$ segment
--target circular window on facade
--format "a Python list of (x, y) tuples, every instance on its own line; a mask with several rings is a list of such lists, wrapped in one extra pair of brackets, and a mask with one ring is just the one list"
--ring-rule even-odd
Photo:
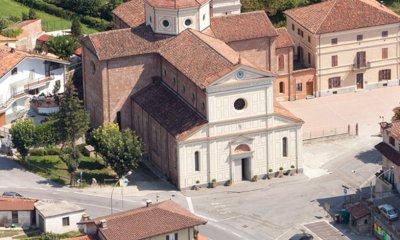
[(244, 77), (244, 72), (242, 71), (238, 71), (236, 74), (236, 78), (239, 79), (243, 79)]
[(163, 20), (162, 23), (163, 27), (168, 28), (170, 24), (168, 20)]
[(185, 22), (185, 26), (190, 26), (192, 24), (192, 20), (190, 19), (186, 19)]
[(242, 98), (237, 99), (234, 103), (234, 108), (239, 111), (244, 109), (246, 106), (246, 101)]

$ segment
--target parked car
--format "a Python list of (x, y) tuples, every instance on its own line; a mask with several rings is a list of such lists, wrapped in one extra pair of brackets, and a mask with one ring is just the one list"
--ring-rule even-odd
[(304, 232), (305, 233), (299, 234), (297, 234), (291, 237), (289, 240), (312, 240), (315, 238), (312, 235)]
[(391, 205), (387, 204), (383, 204), (379, 206), (378, 207), (378, 208), (382, 214), (383, 215), (389, 220), (394, 221), (398, 219), (398, 213), (395, 208)]
[(6, 196), (19, 197), (24, 197), (18, 193), (14, 192), (4, 192), (2, 196)]

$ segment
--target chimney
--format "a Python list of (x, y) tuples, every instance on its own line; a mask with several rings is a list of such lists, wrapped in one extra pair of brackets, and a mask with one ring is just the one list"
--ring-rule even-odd
[(85, 214), (82, 215), (82, 221), (86, 221), (90, 220), (90, 216), (89, 215), (85, 213)]
[(152, 204), (152, 200), (148, 200), (150, 199), (146, 200), (146, 207), (148, 207)]
[(107, 228), (107, 220), (106, 219), (102, 219), (101, 221), (100, 219), (100, 228), (105, 229)]

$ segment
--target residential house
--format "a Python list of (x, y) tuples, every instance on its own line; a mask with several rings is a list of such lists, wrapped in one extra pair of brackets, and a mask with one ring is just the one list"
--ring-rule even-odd
[(106, 216), (80, 222), (82, 232), (89, 236), (82, 239), (120, 240), (168, 240), (189, 240), (198, 239), (198, 226), (206, 224), (206, 221), (196, 216), (187, 210), (183, 208), (171, 200), (161, 202), (147, 205), (147, 206)]
[(294, 59), (304, 66), (316, 68), (316, 87), (315, 96), (323, 96), (388, 86), (399, 85), (399, 50), (398, 45), (400, 21), (400, 17), (377, 0), (328, 0), (316, 4), (292, 9), (285, 11), (287, 22), (287, 28), (295, 44)]
[(31, 20), (27, 20), (13, 24), (13, 25), (9, 26), (9, 28), (14, 29), (20, 29), (23, 31), (16, 38), (15, 47), (18, 49), (26, 51), (33, 51), (35, 48), (37, 39), (44, 33), (42, 29), (41, 20), (42, 19), (29, 19)]
[[(377, 187), (378, 192), (387, 191), (391, 191), (393, 188), (400, 192), (400, 121), (395, 121), (391, 122), (381, 122), (380, 124), (381, 128), (382, 142), (376, 145), (375, 147), (382, 155), (382, 168), (385, 172), (382, 176), (383, 180), (379, 181), (380, 186), (378, 186), (378, 178), (377, 181)], [(386, 187), (383, 185), (387, 185)]]
[[(269, 170), (277, 171), (281, 168), (302, 171), (302, 152), (301, 127), (303, 122), (274, 101), (276, 59), (275, 42), (279, 35), (264, 12), (256, 12), (214, 17), (210, 16), (209, 1), (192, 1), (162, 2), (145, 1), (145, 22), (137, 27), (121, 29), (89, 35), (83, 39), (83, 78), (85, 107), (90, 113), (91, 126), (95, 127), (107, 122), (116, 122), (123, 128), (131, 128), (143, 139), (149, 165), (180, 188), (188, 188), (198, 183), (204, 185), (214, 181), (222, 183), (229, 180), (236, 182), (267, 174)], [(119, 14), (120, 21), (128, 22)], [(289, 57), (284, 57), (285, 62), (289, 62)], [(170, 11), (177, 12), (171, 16)]]
[(350, 218), (349, 225), (355, 230), (359, 233), (370, 233), (371, 231), (371, 215), (369, 206), (365, 203), (361, 202), (362, 203), (357, 203), (347, 208), (350, 214)]
[(11, 197), (0, 196), (0, 227), (10, 227), (13, 225), (17, 227), (28, 228), (35, 224), (34, 209), (34, 204), (36, 200), (32, 199), (25, 198)]
[(29, 101), (32, 96), (37, 96), (41, 94), (51, 94), (56, 84), (60, 85), (59, 92), (63, 92), (65, 80), (65, 67), (68, 62), (52, 57), (34, 54), (29, 53), (5, 46), (0, 46), (0, 126), (8, 124), (28, 111), (29, 107)]
[(8, 46), (13, 48), (17, 47), (16, 46), (17, 39), (15, 38), (11, 38), (0, 35), (0, 45), (3, 45)]
[(77, 223), (81, 221), (83, 216), (85, 212), (85, 209), (81, 207), (71, 203), (64, 201), (45, 200), (41, 200), (35, 203), (36, 215), (36, 222), (41, 231), (46, 232), (50, 232), (59, 234), (78, 230)]

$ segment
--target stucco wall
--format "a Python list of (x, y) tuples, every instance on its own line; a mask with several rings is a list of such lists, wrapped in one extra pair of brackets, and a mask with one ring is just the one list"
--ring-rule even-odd
[[(31, 217), (32, 211), (18, 211), (18, 222), (17, 226), (24, 228), (29, 228), (31, 225)], [(12, 211), (0, 211), (0, 227), (4, 227), (4, 224), (11, 224), (12, 222)]]
[[(82, 219), (82, 215), (85, 213), (82, 211), (80, 212), (72, 213), (63, 215), (59, 215), (57, 216), (44, 218), (45, 222), (45, 232), (50, 232), (59, 234), (78, 230), (77, 224), (76, 223), (80, 222)], [(69, 217), (69, 226), (63, 226), (63, 220), (61, 220), (65, 217)], [(39, 225), (39, 216), (40, 212), (36, 210), (36, 221)]]
[[(176, 232), (178, 234), (178, 238), (176, 239), (183, 240), (192, 240), (194, 238), (193, 233), (193, 228), (187, 228), (189, 229), (184, 229)], [(162, 235), (155, 237), (149, 238), (146, 240), (165, 240), (168, 234), (164, 234), (166, 235)], [(175, 234), (175, 232), (173, 233), (170, 234)]]
[(254, 39), (238, 41), (227, 43), (231, 48), (238, 52), (240, 52), (241, 56), (245, 58), (258, 67), (264, 69), (270, 70), (272, 65), (274, 68), (274, 64), (272, 56), (275, 56), (274, 49), (272, 45), (270, 54), (270, 45), (273, 41), (273, 39), (265, 38), (258, 38)]

